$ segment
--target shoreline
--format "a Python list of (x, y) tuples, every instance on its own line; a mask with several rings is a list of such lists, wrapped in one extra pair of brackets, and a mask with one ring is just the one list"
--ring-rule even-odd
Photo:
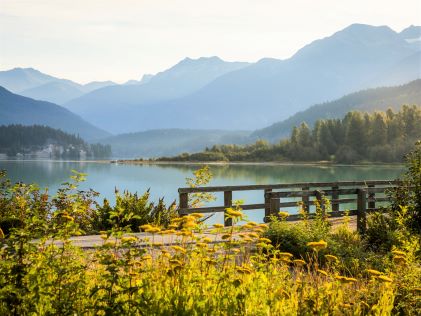
[(364, 162), (353, 164), (344, 164), (325, 161), (313, 162), (278, 162), (274, 161), (262, 162), (250, 162), (234, 161), (230, 162), (222, 161), (190, 161), (192, 162), (184, 161), (162, 161), (140, 160), (110, 160), (110, 163), (114, 164), (137, 165), (212, 165), (216, 166), (235, 165), (243, 165), (280, 166), (290, 166), (294, 165), (309, 166), (343, 167), (362, 166), (383, 166), (400, 167), (404, 166), (404, 163), (386, 163), (368, 162)]

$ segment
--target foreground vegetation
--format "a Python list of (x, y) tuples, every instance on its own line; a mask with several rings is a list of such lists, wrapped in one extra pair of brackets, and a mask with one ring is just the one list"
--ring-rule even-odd
[(342, 119), (335, 119), (317, 120), (312, 130), (304, 122), (298, 127), (293, 127), (290, 139), (282, 140), (277, 144), (270, 144), (263, 140), (259, 140), (255, 143), (250, 145), (216, 145), (202, 152), (190, 154), (186, 153), (173, 157), (161, 157), (157, 161), (262, 161), (329, 161), (341, 163), (353, 163), (361, 161), (382, 162), (402, 162), (405, 154), (411, 150), (415, 141), (421, 137), (421, 107), (413, 106), (403, 106), (400, 111), (395, 113), (390, 109), (386, 112), (375, 112), (371, 114), (356, 111), (350, 112)]
[[(77, 174), (53, 197), (31, 185), (18, 184), (14, 185), (3, 179), (0, 186), (0, 315), (316, 315), (417, 315), (421, 307), (421, 255), (420, 251), (421, 177), (421, 142), (408, 157), (408, 170), (403, 178), (405, 185), (391, 194), (393, 203), (384, 213), (374, 214), (370, 219), (366, 237), (349, 229), (347, 216), (342, 226), (334, 229), (330, 226), (325, 213), (318, 208), (316, 220), (307, 220), (303, 212), (303, 221), (295, 225), (284, 222), (288, 214), (283, 212), (270, 225), (248, 222), (238, 206), (227, 210), (235, 225), (226, 229), (218, 223), (210, 228), (210, 235), (200, 234), (205, 229), (200, 213), (178, 218), (173, 207), (149, 203), (147, 195), (117, 194), (116, 205), (94, 202), (95, 193), (78, 191), (77, 184), (84, 176)], [(99, 229), (104, 244), (96, 249), (84, 251), (71, 245), (69, 237)], [(201, 169), (188, 181), (191, 186), (207, 184), (209, 175), (207, 169)], [(195, 204), (213, 197), (199, 195), (192, 198), (189, 204)], [(161, 236), (172, 235), (173, 245), (163, 245)], [(149, 239), (131, 233), (139, 229), (149, 233)], [(225, 242), (217, 244), (217, 236)]]

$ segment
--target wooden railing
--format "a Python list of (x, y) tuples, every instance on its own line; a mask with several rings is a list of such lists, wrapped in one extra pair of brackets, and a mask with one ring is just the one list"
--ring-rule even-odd
[[(356, 203), (356, 209), (349, 210), (349, 215), (357, 215), (357, 228), (360, 232), (364, 233), (366, 225), (366, 213), (372, 211), (377, 210), (376, 206), (376, 202), (381, 202), (388, 201), (388, 197), (379, 195), (383, 195), (388, 191), (401, 183), (395, 180), (368, 180), (366, 181), (315, 182), (309, 183), (298, 183), (263, 185), (221, 186), (207, 187), (185, 188), (179, 188), (179, 215), (186, 215), (193, 212), (198, 213), (225, 212), (225, 209), (232, 206), (232, 198), (233, 192), (240, 191), (254, 191), (259, 190), (263, 192), (264, 202), (259, 204), (245, 204), (240, 206), (244, 210), (250, 210), (265, 209), (265, 214), (264, 221), (268, 221), (270, 216), (279, 214), (280, 209), (300, 206), (306, 211), (310, 217), (315, 216), (310, 211), (310, 206), (318, 204), (325, 210), (325, 197), (330, 200), (332, 210), (329, 214), (330, 217), (341, 217), (346, 213), (339, 209), (340, 204), (351, 203)], [(189, 207), (188, 202), (188, 195), (191, 193), (218, 192), (224, 192), (224, 206), (219, 206), (201, 207), (197, 208)], [(287, 220), (298, 220), (301, 215), (293, 214), (288, 217)], [(225, 226), (232, 226), (232, 221), (225, 215)], [(301, 199), (298, 201), (282, 201), (282, 199), (292, 199), (290, 198)], [(345, 195), (346, 197), (340, 198)]]

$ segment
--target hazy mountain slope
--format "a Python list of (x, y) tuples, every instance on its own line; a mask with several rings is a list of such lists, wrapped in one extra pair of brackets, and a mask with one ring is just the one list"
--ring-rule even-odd
[(59, 129), (74, 134), (79, 134), (83, 139), (91, 140), (106, 137), (110, 134), (97, 128), (61, 106), (51, 103), (43, 101), (39, 101), (15, 94), (0, 86), (0, 125), (16, 124), (29, 125), (44, 125)]
[(7, 71), (0, 71), (0, 85), (11, 91), (34, 99), (47, 101), (60, 104), (67, 102), (84, 94), (100, 88), (116, 84), (112, 81), (94, 82), (83, 85), (77, 83), (70, 80), (57, 78), (43, 73), (33, 68), (15, 68)]
[[(153, 83), (160, 78), (157, 74), (148, 84), (137, 87), (129, 86), (124, 90), (119, 87), (111, 87), (98, 90), (68, 104), (69, 108), (99, 126), (109, 127), (113, 131), (130, 131), (163, 128), (228, 129), (235, 130), (260, 128), (286, 118), (314, 104), (338, 98), (348, 93), (383, 84), (384, 78), (378, 77), (390, 72), (401, 63), (413, 55), (415, 64), (419, 57), (409, 43), (398, 33), (385, 26), (376, 27), (367, 25), (355, 24), (326, 38), (315, 41), (299, 50), (294, 56), (286, 60), (264, 59), (247, 67), (221, 75), (200, 89), (176, 100), (177, 93), (171, 93), (176, 86), (186, 93), (183, 82), (176, 84), (179, 80), (164, 80), (166, 84), (156, 86), (155, 91)], [(409, 73), (402, 72), (401, 82), (407, 82), (417, 78), (415, 70)], [(101, 99), (93, 98), (101, 93)]]
[(350, 94), (334, 101), (315, 105), (304, 111), (298, 113), (283, 121), (274, 124), (268, 127), (253, 132), (251, 136), (266, 139), (272, 141), (277, 141), (281, 138), (289, 136), (293, 127), (305, 122), (310, 125), (314, 124), (316, 120), (328, 118), (338, 118), (342, 117), (348, 112), (354, 110), (369, 111), (382, 110), (386, 110), (390, 107), (396, 110), (403, 104), (415, 105), (421, 105), (421, 79), (396, 87), (389, 87), (370, 89)]
[(0, 71), (0, 86), (4, 87), (9, 90), (16, 93), (22, 91), (36, 87), (52, 81), (56, 80), (57, 78), (47, 75), (39, 71), (32, 68), (15, 68), (10, 70), (4, 71)]
[(243, 131), (200, 130), (172, 129), (165, 130), (152, 130), (143, 132), (124, 134), (119, 135), (100, 140), (101, 144), (111, 144), (113, 155), (120, 158), (147, 157), (156, 157), (166, 155), (174, 155), (186, 152), (194, 152), (204, 150), (206, 146), (211, 146), (215, 144), (229, 144), (234, 143), (239, 144), (243, 144), (249, 141), (248, 136), (251, 132)]
[(79, 96), (83, 95), (84, 93), (79, 85), (66, 82), (58, 81), (52, 81), (36, 87), (32, 88), (19, 92), (19, 94), (25, 96), (38, 100), (45, 100), (53, 103), (60, 104), (67, 101)]
[(421, 26), (417, 26), (411, 25), (411, 26), (405, 29), (398, 34), (404, 39), (414, 48), (418, 50), (421, 50)]
[[(133, 84), (114, 86), (99, 89), (83, 96), (64, 105), (74, 112), (97, 125), (107, 129), (113, 132), (122, 132), (143, 130), (145, 129), (139, 122), (143, 105), (147, 105), (162, 101), (181, 97), (193, 93), (218, 77), (229, 72), (246, 67), (250, 64), (246, 63), (234, 62), (227, 62), (223, 61), (217, 57), (204, 58), (194, 59), (186, 58), (171, 68), (152, 77), (147, 77), (143, 80), (144, 84)], [(147, 128), (155, 128), (153, 124)]]

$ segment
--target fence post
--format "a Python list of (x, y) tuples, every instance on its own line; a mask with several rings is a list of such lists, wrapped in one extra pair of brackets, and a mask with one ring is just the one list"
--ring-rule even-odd
[(271, 210), (270, 198), (269, 193), (273, 192), (272, 191), (272, 189), (265, 189), (264, 192), (265, 209), (264, 222), (266, 222), (269, 218)]
[[(224, 207), (227, 208), (233, 207), (232, 206), (232, 191), (224, 191)], [(232, 226), (232, 218), (228, 218), (225, 210), (224, 213), (224, 226)]]
[(271, 198), (270, 201), (270, 215), (277, 215), (280, 211), (280, 198), (278, 197), (276, 198)]
[(372, 192), (370, 189), (370, 188), (374, 188), (376, 186), (373, 184), (369, 185), (368, 186), (368, 208), (371, 209), (375, 209), (376, 205), (375, 198), (375, 192)]
[(338, 189), (339, 191), (339, 187), (336, 183), (331, 189), (332, 189), (332, 211), (334, 212), (339, 211), (339, 203), (334, 201), (339, 199), (339, 194)]
[(366, 231), (366, 220), (367, 203), (367, 198), (366, 194), (368, 192), (364, 189), (359, 188), (358, 190), (357, 188), (357, 230), (360, 234), (364, 235)]
[(316, 190), (315, 192), (315, 196), (318, 203), (322, 211), (323, 215), (325, 215), (325, 206), (323, 200), (324, 192), (320, 190)]
[[(308, 214), (310, 211), (309, 199), (309, 195), (307, 194), (303, 194), (302, 198), (303, 210)], [(309, 191), (310, 188), (308, 186), (306, 187), (302, 187), (302, 191)]]
[[(188, 207), (188, 193), (179, 193), (179, 206), (180, 210), (185, 209), (189, 208)], [(183, 215), (185, 214), (180, 214)]]

